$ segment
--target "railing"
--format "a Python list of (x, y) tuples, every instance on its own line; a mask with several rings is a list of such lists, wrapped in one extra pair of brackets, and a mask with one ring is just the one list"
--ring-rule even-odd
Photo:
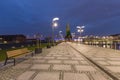
[(83, 43), (83, 44), (90, 45), (98, 47), (109, 48), (113, 49), (120, 50), (120, 41), (113, 41), (109, 42), (105, 41), (98, 41), (94, 42), (90, 41), (86, 41), (84, 42)]

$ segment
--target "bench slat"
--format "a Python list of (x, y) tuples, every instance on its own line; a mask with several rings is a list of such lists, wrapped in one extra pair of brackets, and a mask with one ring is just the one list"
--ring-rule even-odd
[(15, 64), (15, 58), (21, 57), (22, 56), (26, 54), (30, 54), (31, 53), (33, 57), (33, 52), (27, 49), (28, 48), (22, 48), (24, 49), (20, 49), (9, 51), (6, 52), (7, 55), (4, 65), (6, 65), (8, 59), (13, 58), (14, 60), (14, 66)]
[(16, 56), (22, 54), (22, 51), (20, 50), (14, 50), (10, 51), (7, 51), (7, 56), (8, 58)]

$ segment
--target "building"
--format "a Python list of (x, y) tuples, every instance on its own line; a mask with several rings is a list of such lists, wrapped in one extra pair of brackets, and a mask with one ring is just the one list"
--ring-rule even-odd
[(18, 43), (26, 41), (26, 36), (22, 35), (23, 34), (20, 34), (16, 35), (0, 35), (0, 43)]
[(120, 40), (120, 34), (113, 34), (115, 35), (110, 35), (111, 38), (112, 36), (113, 40)]
[(106, 36), (99, 37), (101, 36), (89, 36), (85, 38), (84, 38), (83, 42), (84, 44), (97, 46), (106, 48), (119, 49), (120, 51), (120, 34), (116, 34), (112, 35)]

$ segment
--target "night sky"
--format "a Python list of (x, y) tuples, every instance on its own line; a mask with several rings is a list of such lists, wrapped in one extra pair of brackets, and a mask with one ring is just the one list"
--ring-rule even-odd
[(52, 20), (54, 17), (58, 17), (61, 19), (58, 21), (59, 25), (58, 28), (54, 29), (56, 30), (55, 33), (57, 34), (59, 30), (63, 31), (64, 34), (65, 32), (66, 24), (68, 23), (70, 24), (71, 32), (73, 32), (77, 33), (76, 25), (77, 26), (85, 26), (85, 30), (83, 34), (86, 35), (107, 35), (120, 33), (120, 0), (0, 0), (0, 34), (19, 34), (32, 35), (39, 32), (40, 33), (44, 35), (51, 35), (52, 31)]

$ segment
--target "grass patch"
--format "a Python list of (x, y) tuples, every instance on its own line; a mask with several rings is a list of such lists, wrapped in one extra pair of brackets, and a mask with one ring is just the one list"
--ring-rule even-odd
[[(2, 50), (0, 50), (0, 61), (1, 61), (5, 60), (6, 56), (6, 52), (8, 51), (18, 49), (22, 49), (20, 48), (14, 48), (14, 49)], [(26, 48), (30, 49), (28, 50), (35, 50), (36, 46), (31, 46)], [(46, 43), (42, 43), (41, 46), (41, 48), (43, 48), (47, 46), (47, 44)], [(23, 48), (25, 48), (24, 46)]]
[(1, 61), (5, 60), (6, 56), (6, 50), (0, 50), (0, 61)]

